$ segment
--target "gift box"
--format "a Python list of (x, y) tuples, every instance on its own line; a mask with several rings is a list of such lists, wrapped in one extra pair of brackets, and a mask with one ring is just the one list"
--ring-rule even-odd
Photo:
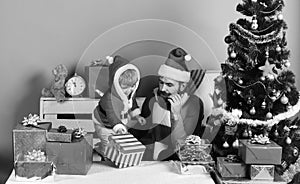
[(242, 162), (239, 160), (232, 160), (227, 158), (229, 157), (217, 157), (217, 170), (222, 177), (225, 178), (243, 178), (247, 176), (247, 165)]
[(85, 136), (78, 139), (73, 139), (72, 142), (68, 143), (58, 142), (47, 142), (46, 145), (46, 152), (48, 156), (52, 156), (57, 158), (55, 163), (56, 169), (56, 173), (59, 174), (82, 175), (86, 175), (90, 168), (92, 164), (93, 150), (92, 146), (93, 144), (93, 135), (91, 134), (86, 134)]
[(100, 96), (94, 91), (97, 89), (101, 91), (101, 92), (105, 92), (108, 88), (109, 87), (108, 82), (109, 77), (108, 65), (104, 64), (100, 64), (102, 65), (90, 66), (85, 66), (85, 77), (87, 81), (88, 86), (87, 89), (88, 97), (93, 98)]
[(201, 139), (199, 143), (190, 143), (186, 141), (184, 142), (186, 143), (179, 143), (176, 145), (178, 150), (177, 152), (179, 159), (182, 163), (189, 164), (203, 164), (214, 163), (214, 162), (210, 154), (212, 147), (212, 145), (205, 142), (208, 140), (205, 140)]
[(208, 172), (204, 165), (196, 165), (186, 164), (179, 161), (172, 161), (173, 165), (178, 173), (184, 175), (192, 175), (203, 174), (207, 174)]
[(281, 163), (282, 149), (282, 147), (281, 147), (271, 140), (269, 144), (254, 144), (252, 143), (248, 140), (240, 140), (239, 154), (242, 160), (247, 164), (272, 164), (276, 165)]
[(53, 162), (55, 161), (55, 157), (46, 157), (46, 159), (37, 161), (38, 160), (29, 160), (25, 158), (23, 154), (18, 154), (17, 158), (14, 164), (15, 177), (17, 181), (32, 181), (41, 180), (49, 177), (53, 177), (54, 175), (53, 170), (54, 172), (54, 167)]
[(25, 126), (22, 124), (17, 124), (17, 125), (13, 130), (13, 136), (14, 156), (14, 160), (16, 161), (18, 155), (26, 154), (28, 151), (37, 150), (45, 151), (46, 145), (46, 132), (50, 130), (52, 126), (52, 122), (40, 122), (35, 126), (31, 125)]
[(73, 130), (68, 129), (68, 130), (65, 131), (67, 132), (59, 132), (59, 129), (55, 128), (54, 129), (50, 129), (47, 133), (46, 135), (47, 139), (47, 141), (52, 142), (69, 142), (69, 144), (72, 140), (72, 136)]
[(275, 173), (274, 169), (274, 165), (251, 165), (250, 168), (250, 176), (251, 180), (262, 180), (273, 181), (274, 179), (274, 173)]
[(139, 165), (143, 156), (146, 147), (139, 142), (133, 135), (129, 134), (124, 134), (120, 135), (113, 135), (109, 136), (109, 143), (107, 148), (105, 151), (105, 156), (113, 162), (118, 168), (122, 168)]

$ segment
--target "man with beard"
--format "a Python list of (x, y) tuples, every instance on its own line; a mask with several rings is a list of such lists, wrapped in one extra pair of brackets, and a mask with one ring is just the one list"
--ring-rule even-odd
[[(151, 151), (153, 160), (163, 160), (176, 159), (176, 145), (179, 143), (184, 142), (186, 137), (193, 134), (201, 136), (201, 127), (203, 116), (203, 103), (201, 99), (195, 95), (190, 93), (191, 82), (191, 73), (189, 72), (185, 62), (191, 60), (191, 56), (187, 54), (182, 48), (176, 48), (171, 51), (165, 63), (161, 65), (158, 72), (159, 78), (158, 88), (155, 88), (151, 96), (146, 97), (142, 109), (141, 116), (145, 118), (147, 123), (144, 127), (142, 126), (131, 129), (128, 131), (140, 140), (143, 144), (147, 146), (147, 151)], [(205, 72), (201, 70), (200, 74), (198, 76), (198, 80), (202, 81)]]

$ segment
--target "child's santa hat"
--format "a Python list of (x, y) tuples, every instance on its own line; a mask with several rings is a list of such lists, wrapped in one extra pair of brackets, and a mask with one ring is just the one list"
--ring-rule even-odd
[(168, 58), (163, 65), (161, 65), (158, 71), (158, 75), (165, 77), (167, 77), (177, 81), (184, 82), (189, 82), (190, 80), (190, 73), (188, 70), (186, 63), (186, 61), (190, 61), (191, 60), (191, 56), (184, 51), (184, 50), (180, 48), (175, 48), (177, 49), (173, 49), (169, 54)]

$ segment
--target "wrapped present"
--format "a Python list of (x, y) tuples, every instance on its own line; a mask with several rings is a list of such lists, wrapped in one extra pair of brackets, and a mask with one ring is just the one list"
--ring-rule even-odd
[(33, 150), (28, 152), (28, 153), (24, 155), (22, 154), (18, 154), (14, 165), (15, 175), (17, 181), (33, 181), (45, 179), (47, 177), (53, 177), (54, 173), (54, 167), (53, 162), (55, 161), (55, 157), (47, 157), (43, 151), (39, 150)]
[(24, 118), (23, 124), (17, 124), (15, 128), (13, 130), (13, 135), (14, 155), (14, 160), (16, 160), (18, 154), (19, 155), (26, 154), (28, 151), (37, 150), (45, 151), (46, 139), (46, 132), (50, 130), (52, 126), (52, 122), (40, 122), (40, 121), (32, 123), (31, 120), (27, 120), (31, 117), (37, 118), (33, 116), (29, 116), (29, 118)]
[(93, 135), (91, 134), (87, 134), (82, 137), (72, 139), (72, 142), (68, 143), (58, 142), (47, 142), (46, 145), (46, 152), (48, 156), (52, 156), (57, 158), (55, 163), (56, 169), (56, 173), (59, 174), (82, 175), (86, 175), (90, 168), (92, 164), (93, 155), (93, 147), (92, 149), (93, 141)]
[(264, 180), (273, 181), (274, 179), (274, 165), (251, 165), (250, 168), (250, 176), (251, 180)]
[(240, 140), (239, 154), (242, 160), (247, 164), (272, 164), (276, 165), (281, 163), (282, 149), (282, 147), (278, 145), (274, 142), (270, 140), (270, 144), (259, 144), (251, 143), (250, 140)]
[(72, 138), (72, 136), (73, 130), (67, 129), (63, 126), (59, 126), (58, 128), (54, 128), (49, 130), (46, 135), (47, 135), (47, 141), (52, 142), (71, 142)]
[(205, 166), (203, 165), (196, 165), (186, 164), (179, 161), (172, 161), (173, 165), (179, 174), (186, 175), (192, 175), (203, 174), (207, 174), (208, 172)]
[(139, 165), (143, 156), (146, 147), (139, 142), (133, 135), (129, 134), (122, 134), (118, 135), (113, 135), (109, 136), (109, 144), (106, 150), (105, 151), (105, 156), (113, 162), (118, 168), (122, 168)]
[(85, 66), (85, 77), (87, 81), (88, 87), (87, 89), (88, 97), (93, 98), (97, 97), (98, 95), (95, 90), (99, 90), (103, 92), (107, 90), (109, 86), (108, 85), (108, 81), (109, 75), (108, 66), (109, 65), (100, 63), (101, 64), (93, 64), (90, 66)]
[(222, 177), (225, 178), (242, 178), (246, 177), (247, 171), (247, 165), (245, 164), (234, 155), (229, 155), (226, 157), (217, 157), (217, 170)]
[(182, 143), (178, 143), (177, 146), (177, 153), (179, 158), (182, 163), (191, 164), (205, 164), (212, 163), (214, 162), (210, 154), (212, 146), (211, 144), (207, 144), (205, 140), (201, 139), (200, 138), (199, 136), (191, 135), (186, 138), (186, 140)]

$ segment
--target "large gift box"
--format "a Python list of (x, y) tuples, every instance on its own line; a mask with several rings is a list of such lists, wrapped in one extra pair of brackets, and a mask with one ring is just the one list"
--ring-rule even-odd
[(270, 140), (270, 143), (266, 144), (259, 144), (253, 143), (252, 144), (250, 140), (240, 140), (239, 154), (242, 160), (247, 164), (272, 164), (276, 165), (281, 163), (282, 149), (282, 147), (278, 145), (274, 142)]
[(96, 88), (102, 92), (105, 92), (108, 88), (108, 65), (102, 64), (101, 65), (91, 66), (86, 66), (85, 69), (85, 77), (87, 81), (88, 87), (87, 89), (88, 97), (93, 98), (97, 97), (97, 93), (95, 93)]
[(47, 131), (51, 129), (53, 123), (49, 122), (40, 122), (36, 125), (30, 125), (26, 126), (22, 124), (17, 124), (17, 125), (13, 130), (13, 136), (14, 156), (14, 160), (16, 160), (18, 155), (26, 154), (29, 151), (38, 150), (45, 151), (46, 145), (46, 135)]
[(93, 135), (91, 134), (86, 134), (85, 136), (77, 139), (73, 139), (72, 142), (68, 143), (58, 142), (47, 142), (46, 145), (46, 152), (48, 156), (52, 156), (57, 158), (55, 163), (56, 169), (56, 173), (59, 174), (82, 175), (86, 175), (90, 168), (92, 164), (93, 150), (92, 146), (93, 144)]
[[(46, 155), (44, 155), (44, 152), (33, 150), (31, 153), (30, 159), (28, 155), (18, 154), (17, 158), (14, 164), (15, 177), (17, 181), (33, 181), (45, 179), (47, 177), (52, 177), (53, 180), (54, 172), (54, 167), (53, 163), (55, 159), (55, 157), (46, 157)], [(31, 157), (36, 157), (35, 160)]]
[(73, 130), (68, 129), (68, 130), (63, 131), (63, 132), (56, 128), (53, 128), (48, 131), (46, 135), (47, 135), (47, 141), (52, 142), (71, 142), (72, 140), (72, 136)]
[(217, 169), (220, 175), (225, 178), (243, 178), (247, 176), (247, 165), (242, 162), (239, 160), (235, 159), (231, 159), (228, 157), (218, 157), (217, 160)]
[(117, 167), (120, 168), (124, 168), (126, 167), (139, 165), (143, 156), (146, 147), (137, 140), (133, 135), (129, 134), (121, 134), (119, 135), (113, 135), (109, 136), (109, 144), (106, 150), (105, 151), (105, 156), (113, 162), (114, 162)]
[(250, 176), (251, 180), (264, 180), (273, 181), (274, 179), (274, 165), (251, 165), (250, 168)]

